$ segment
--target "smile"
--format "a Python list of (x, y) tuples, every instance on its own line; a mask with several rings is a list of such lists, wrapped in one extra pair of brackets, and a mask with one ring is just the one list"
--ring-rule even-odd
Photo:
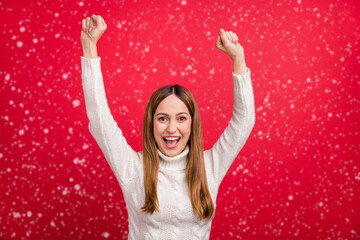
[(180, 142), (181, 137), (172, 137), (168, 136), (170, 137), (163, 137), (163, 139), (165, 143), (165, 145), (169, 148), (173, 148), (177, 147)]

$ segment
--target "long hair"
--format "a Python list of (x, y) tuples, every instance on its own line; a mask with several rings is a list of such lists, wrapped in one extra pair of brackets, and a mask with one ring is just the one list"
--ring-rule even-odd
[(160, 212), (159, 208), (159, 204), (157, 196), (157, 182), (159, 166), (159, 159), (156, 142), (153, 133), (153, 116), (160, 102), (168, 96), (173, 94), (183, 101), (187, 108), (192, 118), (191, 131), (190, 137), (188, 141), (189, 149), (189, 154), (186, 166), (186, 178), (189, 190), (189, 194), (193, 209), (198, 216), (200, 220), (205, 219), (211, 219), (214, 212), (214, 206), (207, 183), (206, 173), (204, 159), (203, 147), (202, 124), (198, 106), (192, 94), (184, 86), (177, 85), (167, 85), (158, 89), (152, 95), (146, 107), (143, 125), (143, 166), (144, 176), (145, 198), (145, 202), (141, 209), (143, 212), (151, 214), (155, 211)]

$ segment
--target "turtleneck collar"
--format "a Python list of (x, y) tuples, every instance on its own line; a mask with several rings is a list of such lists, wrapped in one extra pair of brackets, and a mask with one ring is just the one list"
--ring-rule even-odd
[(164, 155), (159, 149), (157, 149), (159, 156), (160, 164), (159, 169), (174, 171), (180, 170), (184, 170), (186, 168), (187, 158), (188, 160), (189, 147), (187, 144), (185, 148), (181, 153), (173, 157), (169, 157)]

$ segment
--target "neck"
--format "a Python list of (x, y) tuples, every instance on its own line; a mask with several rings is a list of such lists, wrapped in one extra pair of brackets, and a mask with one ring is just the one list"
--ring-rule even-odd
[(189, 147), (187, 144), (185, 148), (182, 152), (175, 156), (171, 157), (169, 157), (165, 155), (158, 149), (157, 149), (159, 156), (160, 164), (159, 169), (169, 170), (172, 171), (183, 170), (186, 168), (187, 158), (188, 160)]

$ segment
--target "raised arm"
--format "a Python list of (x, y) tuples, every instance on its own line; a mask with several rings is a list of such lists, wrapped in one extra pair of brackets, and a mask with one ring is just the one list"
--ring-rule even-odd
[(82, 81), (87, 115), (89, 119), (89, 129), (92, 135), (101, 149), (105, 157), (121, 186), (131, 181), (139, 171), (140, 165), (139, 155), (128, 145), (112, 115), (108, 106), (106, 98), (100, 64), (100, 57), (97, 56), (97, 42), (105, 31), (107, 27), (103, 18), (99, 15), (92, 15), (92, 16), (82, 20), (81, 43), (82, 43), (83, 55), (81, 58), (82, 76)]
[(255, 116), (254, 99), (249, 67), (248, 69), (245, 62), (244, 49), (238, 42), (238, 38), (236, 34), (232, 32), (226, 32), (221, 29), (216, 42), (216, 47), (232, 58), (233, 66), (233, 74), (232, 72), (233, 85), (234, 101), (232, 115), (230, 122), (218, 140), (211, 149), (205, 151), (204, 155), (206, 160), (207, 174), (215, 183), (219, 185), (233, 162), (244, 145), (250, 134), (255, 122)]

